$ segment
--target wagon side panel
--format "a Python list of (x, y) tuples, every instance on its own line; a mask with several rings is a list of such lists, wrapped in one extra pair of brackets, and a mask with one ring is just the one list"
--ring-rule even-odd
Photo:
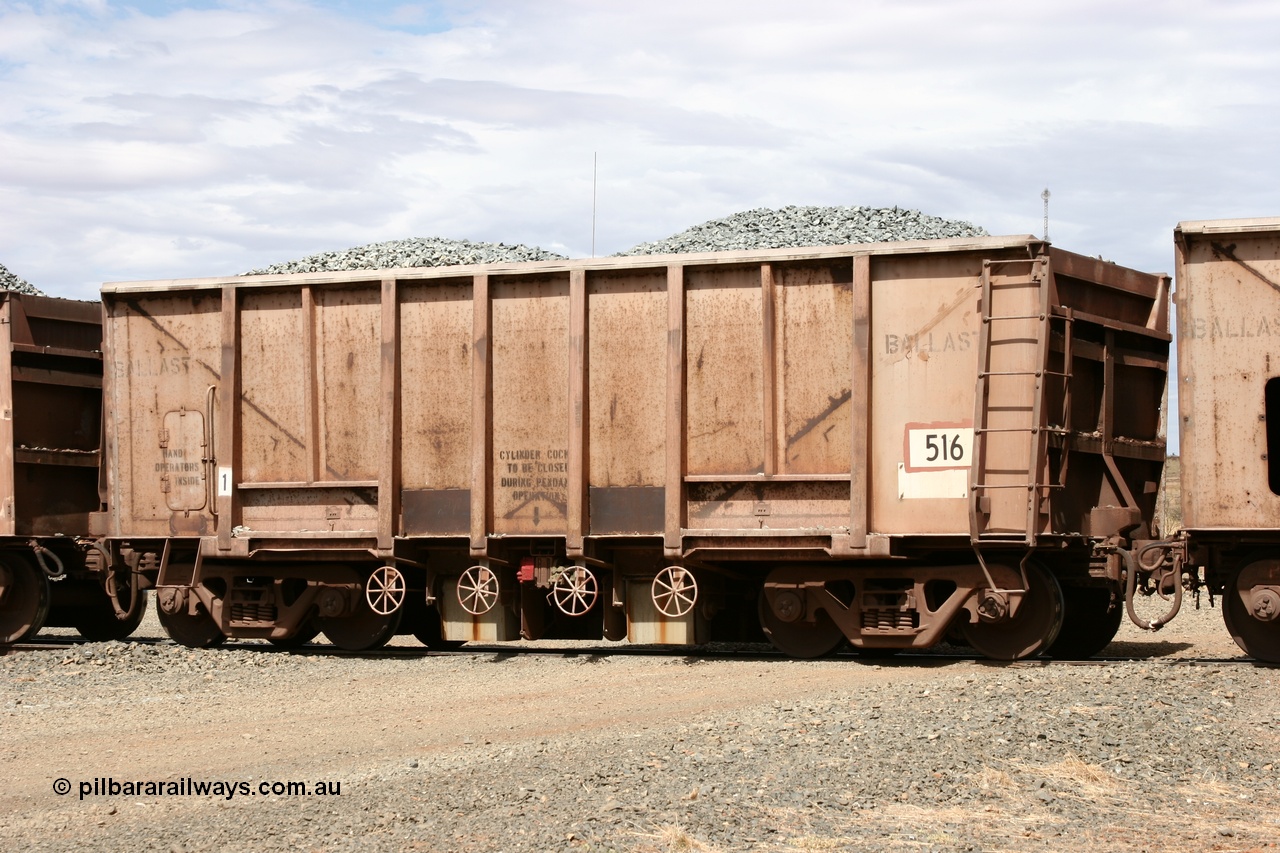
[(1178, 294), (1179, 357), (1183, 523), (1186, 528), (1217, 528), (1274, 529), (1280, 527), (1280, 336), (1280, 222), (1265, 230), (1233, 233), (1216, 230), (1184, 231), (1180, 247)]
[(103, 294), (108, 346), (104, 403), (108, 456), (106, 470), (111, 533), (132, 535), (198, 535), (212, 532), (214, 504), (211, 461), (217, 407), (221, 373), (221, 293), (217, 290)]

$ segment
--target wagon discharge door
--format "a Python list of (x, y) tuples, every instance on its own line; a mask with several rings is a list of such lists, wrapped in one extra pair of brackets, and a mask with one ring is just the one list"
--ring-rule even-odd
[[(1060, 485), (1048, 483), (1047, 449), (1049, 432), (1065, 431), (1069, 424), (1049, 425), (1045, 404), (1047, 381), (1067, 382), (1067, 373), (1048, 371), (1051, 322), (1070, 324), (1070, 317), (1053, 316), (1050, 297), (1052, 279), (1046, 257), (1031, 259), (983, 262), (981, 320), (974, 418), (975, 431), (971, 475), (970, 529), (972, 545), (999, 544), (1034, 546), (1048, 508), (1047, 494)], [(1071, 337), (1069, 327), (1063, 336), (1069, 349)], [(1069, 350), (1063, 364), (1071, 364)]]
[(207, 450), (204, 415), (197, 411), (183, 409), (165, 413), (159, 437), (161, 460), (157, 465), (160, 476), (160, 484), (168, 509), (175, 512), (203, 510), (207, 504), (208, 492), (205, 473)]

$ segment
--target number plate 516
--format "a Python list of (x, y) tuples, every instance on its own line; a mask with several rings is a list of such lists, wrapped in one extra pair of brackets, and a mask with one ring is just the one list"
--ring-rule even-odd
[(908, 424), (906, 431), (904, 468), (908, 471), (970, 468), (974, 432), (970, 423), (936, 423), (932, 424)]

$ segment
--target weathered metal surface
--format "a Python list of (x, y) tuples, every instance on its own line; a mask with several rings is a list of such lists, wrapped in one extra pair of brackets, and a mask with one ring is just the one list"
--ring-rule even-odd
[(401, 446), (402, 488), (407, 489), (461, 490), (470, 488), (471, 396), (472, 282), (468, 278), (427, 283), (413, 282), (402, 285), (400, 300), (400, 338), (409, 344), (400, 346), (401, 368)]
[(845, 473), (850, 467), (851, 391), (850, 366), (853, 356), (853, 324), (852, 261), (842, 259), (810, 264), (774, 265), (774, 313), (777, 318), (772, 342), (767, 334), (768, 358), (775, 363), (774, 416), (777, 422), (769, 457), (777, 474), (792, 475)]
[(493, 406), (491, 475), (493, 526), (491, 532), (509, 535), (565, 535), (568, 485), (569, 301), (568, 275), (497, 278), (492, 285), (492, 394)]
[(0, 441), (0, 535), (87, 535), (90, 515), (100, 509), (98, 490), (102, 415), (101, 311), (96, 304), (6, 292), (0, 295)]
[(402, 504), (404, 536), (463, 536), (469, 532), (471, 500), (470, 489), (407, 489), (402, 492)]
[[(170, 509), (162, 480), (171, 474), (167, 466), (203, 463), (193, 447), (169, 448), (164, 432), (166, 415), (183, 410), (208, 414), (210, 388), (220, 388), (219, 353), (219, 293), (200, 292), (139, 294), (122, 297), (113, 304), (111, 320), (104, 329), (106, 357), (104, 384), (107, 501), (110, 511), (104, 534), (167, 535), (173, 532), (170, 521), (176, 513)], [(195, 515), (196, 528), (212, 529), (211, 504)], [(193, 521), (185, 509), (175, 515)], [(206, 417), (204, 427), (208, 430), (213, 422)]]
[[(587, 339), (588, 367), (589, 481), (594, 488), (661, 487), (664, 483), (665, 427), (664, 423), (667, 334), (666, 269), (658, 268), (633, 272), (611, 271), (590, 278), (587, 297), (588, 325)], [(656, 526), (639, 527), (647, 532), (661, 531), (661, 517)]]
[(458, 593), (460, 580), (463, 576), (443, 579), (441, 595), (438, 602), (442, 612), (443, 638), (448, 641), (483, 642), (498, 642), (519, 639), (520, 626), (518, 614), (505, 600), (501, 600), (485, 612), (478, 614), (470, 613)]
[[(885, 533), (927, 533), (968, 532), (968, 448), (963, 440), (960, 460), (925, 447), (928, 434), (950, 447), (965, 428), (972, 428), (978, 339), (981, 326), (978, 301), (983, 261), (991, 255), (872, 257), (870, 270), (871, 344), (869, 479), (872, 485), (869, 513), (870, 530)], [(919, 432), (918, 459), (904, 458), (908, 428)]]
[(1181, 437), (1183, 528), (1215, 528), (1280, 529), (1280, 408), (1270, 385), (1280, 370), (1280, 220), (1230, 220), (1182, 223), (1177, 230), (1177, 296), (1179, 340), (1179, 409)]
[[(200, 554), (227, 564), (287, 549), (296, 557), (341, 553), (368, 572), (400, 560), (438, 580), (425, 602), (438, 608), (447, 641), (599, 631), (654, 642), (691, 642), (714, 629), (718, 613), (742, 607), (774, 561), (830, 561), (833, 578), (864, 560), (951, 548), (994, 534), (1007, 546), (1048, 534), (1098, 538), (1127, 531), (1091, 529), (1147, 522), (1163, 451), (1155, 412), (1167, 357), (1165, 280), (1051, 249), (1031, 237), (697, 255), (127, 284), (103, 288), (113, 364), (106, 394), (127, 415), (107, 422), (109, 495), (115, 534), (201, 536)], [(580, 612), (554, 611), (537, 579), (519, 580), (515, 570), (530, 553), (548, 565), (577, 565), (609, 579), (610, 602)], [(653, 577), (694, 566), (717, 581), (702, 605), (679, 617), (665, 616), (653, 602)], [(493, 612), (471, 613), (456, 602), (459, 576), (480, 564), (512, 584)], [(179, 466), (191, 480), (164, 485), (165, 466)]]
[[(531, 264), (496, 270), (401, 271), (385, 282), (359, 273), (137, 285), (106, 289), (117, 356), (112, 399), (142, 400), (123, 423), (113, 467), (122, 509), (143, 520), (162, 519), (167, 506), (155, 487), (156, 450), (144, 451), (170, 411), (203, 411), (208, 385), (216, 386), (218, 449), (222, 532), (248, 519), (276, 531), (329, 529), (325, 500), (303, 500), (308, 489), (374, 487), (396, 511), (380, 516), (394, 535), (457, 535), (458, 512), (417, 493), (469, 490), (471, 549), (485, 552), (489, 536), (563, 536), (572, 550), (588, 535), (663, 532), (666, 549), (679, 548), (683, 529), (762, 527), (754, 498), (748, 512), (715, 507), (714, 490), (742, 491), (742, 477), (820, 496), (784, 498), (765, 526), (826, 529), (862, 544), (868, 533), (911, 535), (968, 533), (972, 440), (984, 262), (1005, 263), (992, 279), (998, 293), (1034, 268), (1048, 281), (1053, 262), (1071, 270), (1061, 289), (1094, 319), (1113, 312), (1162, 332), (1159, 279), (1057, 253), (1032, 262), (1041, 246), (1027, 239), (985, 239), (853, 251), (823, 250), (690, 257), (674, 268), (647, 259)], [(1036, 320), (1004, 321), (986, 365), (993, 374), (1027, 370), (1052, 344)], [(992, 376), (993, 430), (1021, 424), (1048, 391), (1020, 377)], [(1002, 439), (988, 467), (1016, 479), (1046, 479), (1043, 442), (1025, 435)], [(650, 509), (629, 525), (600, 490), (594, 501), (606, 517), (592, 524), (593, 489), (663, 488), (665, 510), (660, 532)], [(1054, 530), (1039, 493), (1015, 496), (995, 528)], [(1072, 404), (1088, 406), (1105, 380), (1083, 377)], [(233, 389), (209, 366), (223, 346)], [(1143, 401), (1154, 399), (1159, 381), (1130, 383)], [(1027, 310), (1035, 314), (1042, 289), (1030, 288)], [(1098, 422), (1074, 425), (1085, 442)], [(1023, 310), (1007, 300), (986, 312)], [(1158, 373), (1164, 362), (1156, 351), (1148, 369)], [(803, 485), (814, 478), (850, 486)], [(165, 366), (191, 378), (173, 382)], [(400, 506), (400, 489), (416, 496)]]
[(661, 486), (632, 486), (614, 487), (602, 486), (589, 488), (589, 503), (590, 533), (597, 535), (624, 534), (644, 534), (653, 535), (662, 532), (664, 519), (665, 491)]
[(759, 266), (685, 270), (686, 306), (686, 401), (685, 442), (686, 472), (691, 475), (764, 474), (764, 403), (761, 337), (761, 282)]
[(626, 588), (627, 639), (631, 643), (683, 645), (694, 644), (703, 641), (705, 632), (696, 607), (681, 616), (671, 617), (660, 612), (652, 597), (652, 581), (628, 581)]

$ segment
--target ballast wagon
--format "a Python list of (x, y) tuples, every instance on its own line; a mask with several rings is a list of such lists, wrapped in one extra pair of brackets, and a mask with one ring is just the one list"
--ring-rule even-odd
[(1280, 664), (1280, 218), (1182, 222), (1176, 230), (1177, 276), (1179, 413), (1181, 432), (1182, 497), (1184, 561), (1193, 580), (1199, 571), (1211, 591), (1220, 595), (1225, 624), (1240, 648), (1256, 658)]
[(780, 250), (112, 284), (104, 287), (107, 511), (94, 517), (115, 567), (156, 590), (161, 621), (178, 641), (200, 647), (233, 635), (295, 644), (322, 631), (339, 646), (368, 649), (406, 631), (429, 643), (570, 636), (681, 644), (764, 635), (790, 655), (819, 656), (846, 642), (873, 654), (960, 638), (993, 658), (1094, 653), (1113, 637), (1123, 608), (1125, 552), (1148, 539), (1165, 450), (1159, 419), (1169, 349), (1167, 276), (1145, 274), (1019, 236)]
[[(87, 639), (102, 640), (126, 637), (140, 621), (147, 602), (128, 585), (129, 576), (109, 577), (99, 551), (88, 537), (90, 514), (102, 509), (99, 486), (102, 409), (101, 310), (99, 304), (0, 291), (0, 645), (18, 642), (35, 635), (43, 626), (75, 627)], [(110, 583), (114, 596), (104, 593), (103, 582)]]

